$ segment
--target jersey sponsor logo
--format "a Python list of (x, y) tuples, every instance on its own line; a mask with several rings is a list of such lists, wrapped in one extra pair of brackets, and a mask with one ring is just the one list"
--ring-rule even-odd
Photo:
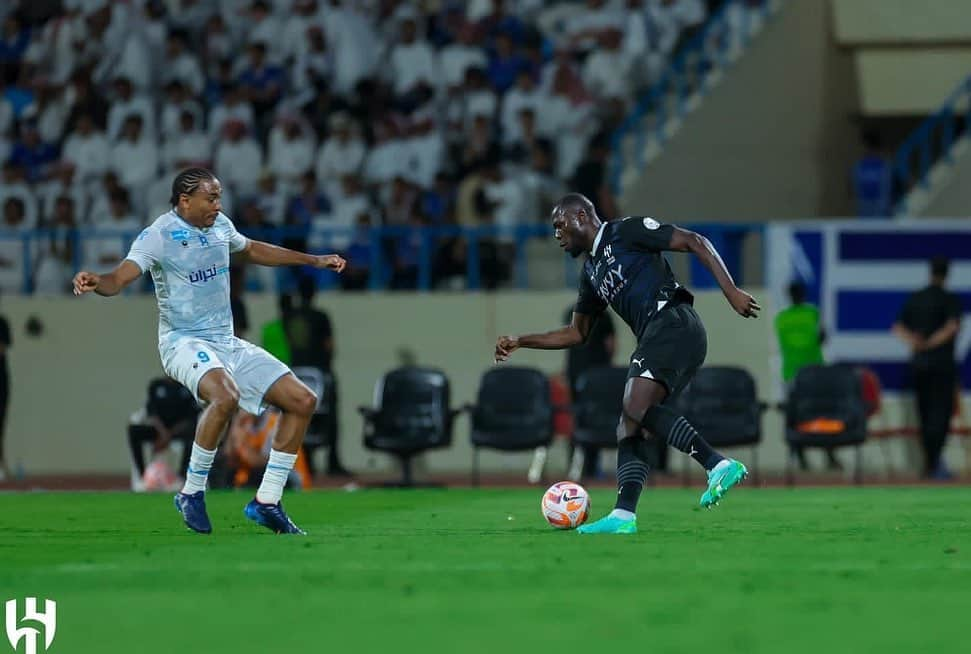
[(627, 280), (623, 277), (622, 264), (618, 264), (615, 268), (608, 270), (597, 288), (598, 295), (608, 304), (626, 284)]
[(649, 230), (657, 230), (660, 226), (659, 222), (649, 217), (645, 217), (642, 222), (645, 228)]
[(188, 238), (189, 234), (187, 230), (181, 229), (170, 231), (170, 236), (172, 240), (176, 241), (180, 241)]
[(228, 271), (228, 267), (217, 267), (215, 264), (207, 268), (195, 271), (189, 274), (189, 281), (193, 283), (202, 283), (207, 282), (222, 274), (224, 274)]

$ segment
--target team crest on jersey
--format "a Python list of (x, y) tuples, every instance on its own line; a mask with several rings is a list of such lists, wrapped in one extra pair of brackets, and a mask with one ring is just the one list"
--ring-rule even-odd
[(605, 248), (603, 254), (606, 259), (607, 266), (609, 266), (614, 264), (616, 260), (612, 253), (612, 245), (608, 244)]

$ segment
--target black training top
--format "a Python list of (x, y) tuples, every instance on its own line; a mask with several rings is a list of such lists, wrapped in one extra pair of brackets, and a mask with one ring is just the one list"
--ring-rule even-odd
[(194, 420), (199, 412), (198, 404), (190, 391), (180, 384), (163, 378), (156, 378), (151, 381), (148, 391), (148, 398), (146, 406), (146, 411), (148, 415), (157, 417), (165, 427), (170, 428), (184, 420)]
[[(962, 309), (959, 297), (938, 286), (932, 285), (909, 296), (902, 309), (898, 321), (924, 338), (928, 338), (951, 319), (960, 320)], [(951, 370), (955, 365), (955, 338), (932, 349), (919, 352), (913, 356), (913, 363), (916, 367), (937, 370)]]
[(604, 222), (594, 241), (592, 252), (588, 255), (581, 272), (578, 298), (575, 310), (579, 314), (597, 315), (603, 312), (609, 304), (630, 327), (639, 339), (644, 335), (647, 325), (664, 305), (674, 298), (693, 304), (693, 296), (677, 282), (662, 252), (669, 247), (674, 229), (672, 225), (662, 224), (651, 218), (641, 217), (629, 217), (622, 220)]

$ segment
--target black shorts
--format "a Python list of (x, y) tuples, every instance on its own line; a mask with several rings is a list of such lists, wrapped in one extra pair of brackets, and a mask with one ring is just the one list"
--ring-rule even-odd
[(707, 352), (707, 336), (703, 323), (691, 304), (681, 303), (665, 307), (650, 321), (631, 358), (628, 379), (636, 377), (651, 379), (665, 386), (668, 392), (668, 399), (675, 397), (681, 392), (704, 362)]

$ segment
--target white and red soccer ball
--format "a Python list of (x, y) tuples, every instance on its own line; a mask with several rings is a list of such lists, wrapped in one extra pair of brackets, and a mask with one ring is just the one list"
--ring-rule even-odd
[(183, 482), (172, 470), (163, 458), (157, 457), (147, 467), (143, 477), (144, 491), (151, 492), (179, 490)]
[(544, 493), (541, 504), (543, 516), (552, 527), (560, 529), (573, 529), (584, 523), (588, 519), (590, 508), (590, 500), (587, 491), (577, 483), (566, 481), (555, 483)]

